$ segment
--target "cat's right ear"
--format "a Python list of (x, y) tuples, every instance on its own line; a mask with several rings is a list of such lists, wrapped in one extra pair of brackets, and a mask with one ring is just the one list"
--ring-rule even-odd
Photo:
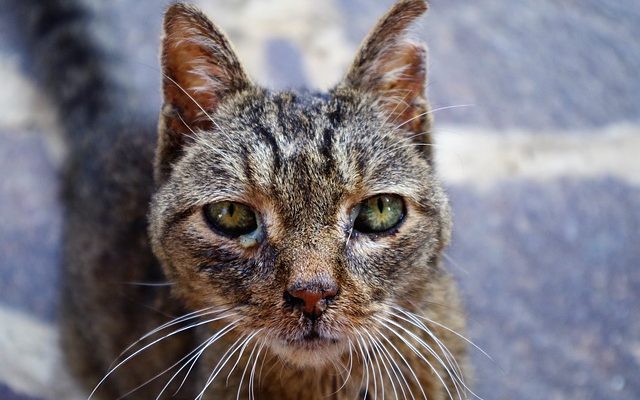
[(226, 97), (249, 88), (252, 84), (240, 63), (227, 38), (207, 17), (194, 7), (185, 4), (177, 3), (167, 9), (164, 19), (164, 34), (161, 52), (163, 99), (164, 103), (160, 117), (158, 146), (156, 156), (156, 180), (163, 181), (171, 170), (171, 165), (180, 155), (183, 147), (189, 137), (199, 130), (216, 130), (216, 124), (212, 116), (220, 104)]

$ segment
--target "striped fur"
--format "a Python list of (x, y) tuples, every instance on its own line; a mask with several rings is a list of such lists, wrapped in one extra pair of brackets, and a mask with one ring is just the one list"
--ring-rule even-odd
[[(74, 144), (67, 174), (66, 276), (62, 310), (63, 338), (69, 364), (95, 398), (194, 398), (327, 399), (426, 397), (433, 400), (468, 396), (462, 378), (465, 354), (462, 336), (464, 321), (455, 286), (438, 261), (450, 238), (451, 220), (447, 199), (433, 171), (430, 148), (428, 103), (425, 96), (425, 47), (405, 38), (408, 26), (427, 9), (423, 0), (399, 0), (366, 39), (345, 79), (327, 93), (271, 91), (250, 82), (226, 37), (198, 9), (182, 4), (171, 5), (166, 14), (162, 53), (164, 103), (160, 115), (157, 146), (146, 123), (120, 115), (120, 89), (107, 70), (112, 59), (83, 34), (88, 11), (70, 1), (50, 6), (65, 21), (78, 21), (79, 31), (50, 28), (70, 42), (70, 56), (87, 77), (57, 97), (62, 111), (71, 115), (69, 140)], [(263, 242), (250, 246), (211, 231), (203, 216), (203, 206), (220, 200), (244, 203), (259, 212), (266, 234)], [(386, 234), (366, 235), (352, 230), (351, 211), (364, 199), (383, 192), (402, 196), (407, 212), (401, 224)], [(324, 280), (335, 281), (340, 290), (319, 319), (313, 321), (287, 306), (283, 294), (294, 284)], [(53, 94), (66, 84), (44, 76)], [(89, 96), (94, 90), (110, 91), (113, 83), (114, 96)], [(162, 282), (162, 286), (140, 286), (139, 282)], [(319, 341), (305, 341), (311, 331)], [(84, 49), (96, 56), (82, 57)]]

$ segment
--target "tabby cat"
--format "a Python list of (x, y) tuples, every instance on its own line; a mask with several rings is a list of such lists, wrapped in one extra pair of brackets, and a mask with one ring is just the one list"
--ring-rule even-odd
[[(427, 8), (424, 0), (399, 0), (365, 39), (344, 79), (327, 93), (271, 91), (251, 82), (224, 34), (193, 6), (174, 3), (165, 13), (161, 60), (163, 101), (156, 141), (143, 116), (123, 114), (123, 87), (109, 78), (108, 69), (80, 29), (54, 34), (53, 44), (64, 45), (65, 52), (49, 56), (49, 66), (66, 57), (73, 66), (45, 73), (48, 86), (60, 104), (70, 149), (65, 192), (66, 215), (65, 280), (61, 312), (63, 344), (71, 370), (95, 399), (373, 399), (466, 398), (472, 393), (465, 382), (464, 321), (454, 282), (439, 263), (452, 231), (448, 200), (433, 172), (430, 107), (425, 96), (426, 48), (407, 37), (407, 29)], [(54, 29), (43, 21), (70, 22), (81, 16), (73, 2), (62, 1), (42, 16), (43, 29)]]

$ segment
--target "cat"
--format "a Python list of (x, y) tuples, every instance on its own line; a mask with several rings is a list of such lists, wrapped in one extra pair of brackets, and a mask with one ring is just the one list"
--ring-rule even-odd
[(436, 176), (432, 154), (431, 116), (426, 93), (426, 47), (406, 35), (410, 25), (428, 9), (425, 0), (398, 0), (364, 40), (343, 80), (326, 93), (265, 90), (250, 80), (225, 35), (196, 8), (182, 3), (172, 4), (165, 13), (161, 53), (163, 103), (156, 134), (144, 117), (123, 113), (126, 88), (108, 76), (110, 61), (80, 30), (60, 30), (59, 26), (82, 18), (82, 7), (70, 1), (50, 3), (40, 17), (40, 33), (55, 37), (46, 46), (64, 45), (65, 52), (48, 56), (44, 81), (58, 103), (70, 148), (65, 175), (65, 267), (60, 316), (63, 343), (69, 368), (94, 399), (136, 398), (221, 399), (283, 399), (468, 398), (464, 315), (455, 284), (439, 262), (451, 236), (451, 216), (447, 198)]

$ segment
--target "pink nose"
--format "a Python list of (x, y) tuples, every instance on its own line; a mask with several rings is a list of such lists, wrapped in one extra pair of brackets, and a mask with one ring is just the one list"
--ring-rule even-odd
[(334, 284), (329, 287), (323, 287), (322, 289), (310, 287), (305, 289), (289, 290), (285, 293), (285, 300), (289, 305), (302, 310), (304, 314), (311, 318), (318, 318), (326, 309), (328, 300), (333, 299), (337, 294), (337, 288)]

